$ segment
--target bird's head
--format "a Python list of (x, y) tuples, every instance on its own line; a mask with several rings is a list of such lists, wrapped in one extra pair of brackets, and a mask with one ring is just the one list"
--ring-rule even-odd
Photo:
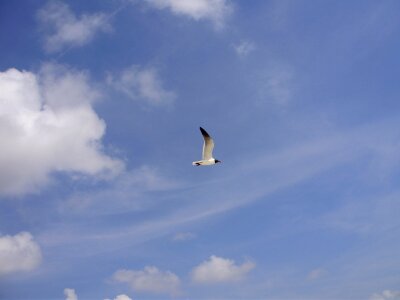
[(216, 163), (221, 163), (221, 161), (216, 159), (215, 162)]

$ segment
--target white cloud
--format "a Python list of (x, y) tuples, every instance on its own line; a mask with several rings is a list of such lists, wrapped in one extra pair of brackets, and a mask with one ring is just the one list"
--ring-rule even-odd
[[(131, 300), (133, 299), (128, 296), (124, 294), (122, 294), (117, 296), (113, 299), (116, 300)], [(106, 300), (112, 300), (110, 299), (103, 299)]]
[(150, 105), (154, 106), (171, 105), (176, 97), (174, 92), (166, 90), (164, 87), (156, 69), (152, 68), (142, 68), (138, 66), (132, 66), (116, 76), (109, 74), (107, 78), (107, 82), (118, 91), (123, 93), (131, 99), (136, 100), (143, 101)]
[(131, 298), (126, 295), (122, 294), (120, 295), (119, 295), (113, 300), (132, 300)]
[(400, 300), (400, 291), (385, 290), (381, 293), (377, 293), (373, 294), (370, 298), (370, 300)]
[(137, 271), (133, 270), (118, 270), (113, 276), (114, 280), (126, 283), (132, 287), (136, 291), (141, 292), (145, 292), (159, 294), (166, 294), (175, 295), (179, 294), (180, 281), (178, 277), (173, 273), (169, 271), (164, 272), (153, 266), (147, 266), (142, 270)]
[(249, 41), (241, 41), (240, 43), (233, 46), (234, 48), (234, 49), (239, 56), (244, 57), (248, 55), (251, 52), (255, 50), (255, 44)]
[(27, 232), (22, 232), (11, 237), (10, 235), (0, 236), (0, 275), (21, 271), (30, 271), (36, 268), (40, 263), (42, 259), (41, 251), (39, 245), (33, 240), (33, 236)]
[(145, 0), (150, 4), (155, 7), (159, 9), (167, 9), (171, 10), (174, 14), (187, 16), (197, 21), (203, 19), (211, 21), (218, 30), (223, 27), (226, 21), (227, 17), (229, 17), (233, 11), (233, 6), (229, 1), (225, 0)]
[(0, 136), (2, 147), (0, 154), (0, 194), (17, 195), (36, 191), (48, 182), (50, 173), (60, 171), (92, 175), (112, 175), (117, 173), (124, 167), (121, 162), (103, 154), (100, 141), (105, 131), (105, 123), (97, 116), (90, 103), (99, 97), (99, 93), (89, 85), (88, 77), (85, 73), (69, 70), (58, 65), (49, 64), (44, 66), (39, 74), (11, 69), (0, 73)]
[(193, 239), (197, 236), (196, 235), (190, 232), (179, 232), (181, 233), (176, 233), (173, 238), (173, 241), (184, 241)]
[(76, 294), (74, 289), (66, 288), (64, 290), (64, 294), (66, 298), (65, 300), (78, 300), (78, 298)]
[(109, 30), (111, 28), (106, 15), (101, 13), (91, 14), (84, 14), (78, 17), (73, 13), (67, 4), (59, 1), (49, 1), (38, 13), (38, 18), (43, 28), (47, 34), (45, 38), (45, 50), (52, 53), (60, 51), (68, 47), (83, 46), (92, 40), (97, 32)]
[(208, 261), (205, 261), (193, 269), (191, 274), (193, 282), (200, 283), (204, 283), (209, 284), (229, 282), (234, 282), (242, 280), (247, 273), (255, 267), (254, 263), (250, 261), (246, 261), (241, 265), (236, 265), (235, 261), (212, 255)]

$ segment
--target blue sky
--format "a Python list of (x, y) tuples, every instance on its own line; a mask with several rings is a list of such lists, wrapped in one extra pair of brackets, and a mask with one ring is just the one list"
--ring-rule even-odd
[[(0, 2), (0, 181), (0, 299), (117, 299), (400, 299), (400, 218), (400, 158), (400, 112), (398, 79), (400, 74), (400, 3), (396, 1), (307, 1), (171, 0), (43, 1), (27, 0)], [(192, 167), (191, 162), (200, 159), (202, 142), (199, 126), (204, 127), (215, 139), (214, 156), (223, 163), (210, 167)]]

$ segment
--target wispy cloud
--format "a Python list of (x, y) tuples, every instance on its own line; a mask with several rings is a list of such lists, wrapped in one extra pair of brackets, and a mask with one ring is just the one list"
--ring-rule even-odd
[(292, 70), (285, 68), (275, 68), (269, 71), (268, 71), (264, 78), (264, 86), (260, 90), (263, 96), (266, 97), (266, 101), (270, 101), (273, 103), (284, 106), (288, 104), (292, 97), (292, 82), (294, 74)]
[(60, 1), (49, 1), (43, 8), (38, 11), (38, 19), (45, 34), (45, 38), (44, 49), (50, 53), (58, 52), (67, 48), (68, 47), (75, 47), (82, 46), (90, 42), (98, 32), (110, 31), (111, 26), (109, 23), (109, 19), (104, 13), (84, 14), (78, 17), (73, 13), (68, 5)]
[(301, 3), (290, 1), (274, 0), (267, 3), (268, 6), (266, 10), (268, 15), (267, 21), (271, 29), (279, 31), (285, 29), (290, 21), (291, 19), (289, 14), (296, 10), (296, 5)]
[(209, 20), (214, 24), (215, 28), (220, 29), (224, 27), (227, 18), (232, 14), (233, 10), (233, 6), (229, 0), (184, 0), (186, 1), (178, 0), (145, 0), (148, 4), (156, 8), (161, 9), (168, 9), (175, 14), (187, 16), (197, 21), (200, 20)]
[(327, 272), (322, 268), (316, 268), (318, 269), (314, 269), (311, 271), (310, 272), (307, 277), (310, 280), (315, 280), (320, 278)]
[(400, 209), (400, 204), (398, 200), (400, 196), (398, 191), (391, 194), (387, 194), (350, 199), (344, 204), (335, 210), (322, 216), (317, 222), (326, 226), (340, 231), (344, 231), (363, 235), (380, 234), (385, 231), (393, 229), (397, 227), (400, 223), (395, 221), (397, 216), (396, 212)]
[(15, 272), (21, 271), (25, 272), (33, 270), (38, 267), (42, 260), (42, 255), (40, 247), (34, 240), (32, 235), (28, 232), (22, 232), (11, 237), (10, 235), (0, 236), (0, 276)]
[(137, 66), (132, 66), (116, 75), (108, 74), (107, 79), (108, 84), (118, 91), (123, 93), (128, 97), (133, 100), (141, 101), (151, 106), (160, 106), (171, 105), (174, 101), (176, 97), (175, 92), (165, 89), (156, 69), (154, 68), (144, 68)]
[(376, 293), (372, 295), (369, 299), (370, 300), (399, 300), (400, 298), (400, 291), (386, 290), (385, 290), (380, 293)]
[(191, 275), (192, 279), (195, 283), (206, 284), (213, 284), (229, 282), (235, 282), (244, 279), (245, 275), (255, 267), (254, 263), (250, 261), (247, 261), (240, 265), (237, 265), (234, 260), (229, 259), (212, 255), (208, 260), (195, 267), (192, 271)]
[[(393, 8), (393, 3), (389, 2), (372, 2), (368, 5), (365, 5), (354, 14), (349, 12), (341, 16), (341, 21), (330, 36), (326, 36), (329, 38), (323, 51), (328, 53), (333, 52), (336, 57), (344, 58), (348, 57), (349, 53), (355, 52), (358, 56), (353, 59), (358, 60), (366, 57), (378, 47), (384, 44), (386, 40), (391, 38), (399, 25), (398, 17), (396, 12)], [(319, 51), (321, 51), (321, 46), (318, 46)]]
[[(106, 248), (110, 250), (128, 245), (138, 244), (161, 236), (170, 235), (175, 232), (187, 229), (187, 225), (203, 221), (228, 211), (259, 200), (269, 201), (271, 195), (275, 193), (314, 178), (319, 174), (323, 174), (332, 169), (356, 161), (366, 161), (387, 159), (381, 152), (374, 149), (377, 143), (381, 147), (391, 142), (396, 135), (394, 122), (384, 122), (341, 132), (315, 140), (289, 146), (285, 149), (280, 149), (275, 153), (252, 153), (252, 160), (242, 164), (238, 163), (227, 166), (219, 173), (218, 177), (194, 186), (182, 186), (177, 188), (173, 194), (174, 200), (179, 202), (179, 209), (169, 210), (162, 204), (166, 202), (160, 197), (152, 205), (145, 208), (152, 216), (143, 220), (132, 220), (129, 224), (111, 228), (103, 226), (95, 229), (81, 231), (76, 235), (73, 227), (54, 228), (41, 234), (41, 242), (47, 245), (69, 243), (96, 243), (107, 240), (114, 241), (103, 246), (102, 251)], [(240, 181), (249, 188), (243, 189), (234, 183)], [(370, 181), (378, 174), (372, 173)], [(327, 226), (319, 222), (318, 226)], [(364, 164), (367, 169), (369, 164)], [(384, 138), (381, 132), (385, 132)], [(117, 196), (111, 198), (117, 200)], [(96, 247), (91, 247), (96, 251)]]
[(193, 233), (189, 232), (180, 232), (175, 234), (172, 239), (174, 241), (178, 241), (176, 242), (191, 240), (195, 238), (197, 236)]
[[(133, 299), (128, 296), (124, 294), (123, 294), (116, 296), (113, 300), (131, 300)], [(110, 300), (112, 299), (104, 299), (106, 300)]]
[(254, 72), (252, 76), (253, 80), (252, 85), (255, 92), (255, 97), (259, 103), (266, 103), (274, 105), (280, 108), (284, 108), (290, 105), (294, 97), (296, 85), (296, 70), (291, 66), (284, 62), (277, 62), (267, 62), (265, 66)]
[[(80, 192), (73, 194), (65, 201), (61, 203), (59, 209), (62, 214), (83, 214), (87, 216), (113, 214), (125, 212), (141, 211), (150, 209), (156, 203), (148, 197), (153, 193), (175, 190), (180, 187), (180, 183), (168, 178), (157, 169), (149, 166), (143, 166), (136, 169), (122, 173), (112, 181), (109, 182), (109, 188), (103, 187), (97, 190), (93, 190), (89, 192)], [(113, 202), (108, 200), (113, 198)]]
[(244, 57), (248, 55), (253, 51), (256, 49), (255, 45), (253, 42), (244, 40), (237, 44), (234, 44), (233, 47), (235, 51), (240, 57)]
[(12, 69), (0, 73), (0, 88), (3, 92), (0, 98), (0, 115), (2, 126), (0, 126), (0, 140), (5, 141), (0, 154), (0, 194), (19, 195), (36, 191), (48, 183), (50, 172), (72, 172), (90, 175), (114, 175), (120, 172), (124, 166), (122, 162), (106, 155), (102, 152), (101, 139), (105, 131), (105, 123), (98, 116), (92, 107), (92, 102), (99, 97), (99, 92), (91, 86), (87, 73), (72, 70), (59, 65), (46, 64), (38, 74)]
[(169, 271), (162, 271), (157, 268), (153, 266), (147, 266), (142, 270), (117, 270), (113, 276), (113, 279), (118, 282), (126, 283), (133, 288), (136, 292), (144, 292), (158, 294), (166, 294), (175, 295), (179, 294), (180, 290), (180, 280), (177, 275)]

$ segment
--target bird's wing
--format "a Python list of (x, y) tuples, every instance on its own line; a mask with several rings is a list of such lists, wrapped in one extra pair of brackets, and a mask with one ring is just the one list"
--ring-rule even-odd
[(203, 152), (202, 159), (204, 160), (208, 160), (212, 158), (212, 152), (214, 147), (214, 143), (212, 138), (210, 136), (204, 129), (200, 127), (200, 130), (202, 134), (204, 141), (203, 148)]

